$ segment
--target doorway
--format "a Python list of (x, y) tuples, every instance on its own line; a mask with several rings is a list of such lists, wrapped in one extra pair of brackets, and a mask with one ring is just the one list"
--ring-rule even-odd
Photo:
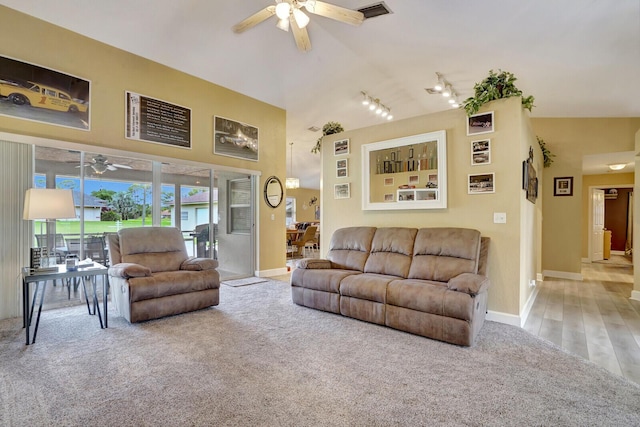
[[(605, 262), (612, 263), (616, 259), (625, 264), (632, 262), (633, 246), (633, 184), (612, 184), (608, 185), (593, 185), (589, 187), (589, 209), (588, 236), (589, 256), (586, 262)], [(600, 226), (598, 215), (598, 194), (602, 195), (602, 227), (601, 240), (597, 230)], [(621, 260), (623, 256), (627, 260)], [(598, 256), (599, 251), (602, 257)]]

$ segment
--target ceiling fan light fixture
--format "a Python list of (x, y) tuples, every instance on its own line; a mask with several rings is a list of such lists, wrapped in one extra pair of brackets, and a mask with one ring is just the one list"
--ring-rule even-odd
[(289, 18), (291, 7), (289, 3), (285, 1), (282, 2), (278, 3), (276, 6), (276, 15), (280, 20), (287, 19)]
[(316, 0), (307, 0), (301, 5), (304, 6), (309, 12), (314, 13), (315, 13)]
[(294, 8), (293, 11), (293, 15), (299, 28), (305, 28), (308, 24), (310, 20), (310, 18), (303, 12), (299, 9)]
[(289, 30), (289, 19), (287, 18), (283, 19), (279, 19), (276, 25), (277, 27), (278, 28), (284, 31), (288, 32)]

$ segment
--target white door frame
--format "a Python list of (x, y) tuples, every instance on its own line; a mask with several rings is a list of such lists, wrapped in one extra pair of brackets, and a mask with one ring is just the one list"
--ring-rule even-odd
[[(593, 218), (593, 205), (591, 196), (594, 189), (626, 188), (634, 189), (634, 184), (619, 184), (617, 185), (609, 184), (607, 185), (599, 185), (589, 186), (588, 197), (588, 257), (582, 261), (584, 262), (591, 263), (592, 261), (592, 240)], [(606, 217), (606, 210), (605, 212), (605, 219)]]

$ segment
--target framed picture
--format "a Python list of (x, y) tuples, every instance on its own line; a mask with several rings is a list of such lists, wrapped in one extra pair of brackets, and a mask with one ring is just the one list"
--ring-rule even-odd
[(254, 161), (258, 161), (259, 149), (259, 132), (257, 127), (218, 116), (214, 116), (214, 154), (244, 159)]
[(341, 159), (336, 161), (336, 174), (337, 178), (348, 177), (348, 159)]
[(125, 137), (129, 139), (162, 144), (191, 149), (191, 109), (136, 93), (125, 91)]
[(339, 140), (334, 142), (334, 155), (338, 156), (339, 155), (343, 155), (348, 154), (350, 153), (349, 140), (350, 139), (342, 139), (344, 140)]
[(495, 173), (486, 173), (482, 174), (468, 174), (468, 194), (480, 194), (495, 193)]
[(334, 198), (337, 199), (341, 199), (350, 198), (350, 183), (347, 183), (343, 184), (335, 184), (334, 187)]
[(394, 194), (392, 193), (385, 193), (384, 196), (384, 201), (387, 202), (393, 202), (394, 200)]
[(573, 177), (554, 177), (554, 196), (573, 196)]
[(394, 178), (392, 177), (388, 177), (390, 178), (384, 178), (384, 185), (387, 186), (393, 186), (394, 184)]
[(0, 55), (0, 92), (7, 102), (0, 102), (0, 115), (25, 120), (90, 131), (90, 81), (79, 77)]
[(429, 188), (433, 189), (438, 188), (438, 175), (436, 174), (429, 174), (428, 177), (428, 181), (426, 185), (427, 188)]
[(473, 115), (467, 118), (467, 136), (488, 133), (494, 132), (494, 112), (493, 111), (489, 112), (483, 113)]
[(533, 150), (530, 146), (529, 156), (527, 160), (523, 161), (523, 180), (522, 187), (526, 192), (526, 197), (528, 201), (535, 204), (538, 194), (538, 181), (535, 169), (533, 165)]
[(480, 165), (485, 165), (491, 163), (491, 150), (490, 139), (486, 139), (482, 140), (471, 141), (471, 166)]
[(408, 184), (411, 185), (418, 185), (419, 181), (419, 175), (410, 175), (408, 179)]

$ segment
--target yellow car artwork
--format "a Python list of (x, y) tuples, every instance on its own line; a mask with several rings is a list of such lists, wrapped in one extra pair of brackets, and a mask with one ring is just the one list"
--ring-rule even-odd
[(25, 85), (21, 85), (12, 81), (0, 80), (0, 97), (9, 99), (13, 104), (20, 105), (30, 105), (34, 107), (44, 108), (58, 111), (62, 111), (74, 113), (85, 113), (88, 109), (88, 105), (80, 100), (75, 100), (67, 93), (61, 90), (48, 86), (28, 81)]

